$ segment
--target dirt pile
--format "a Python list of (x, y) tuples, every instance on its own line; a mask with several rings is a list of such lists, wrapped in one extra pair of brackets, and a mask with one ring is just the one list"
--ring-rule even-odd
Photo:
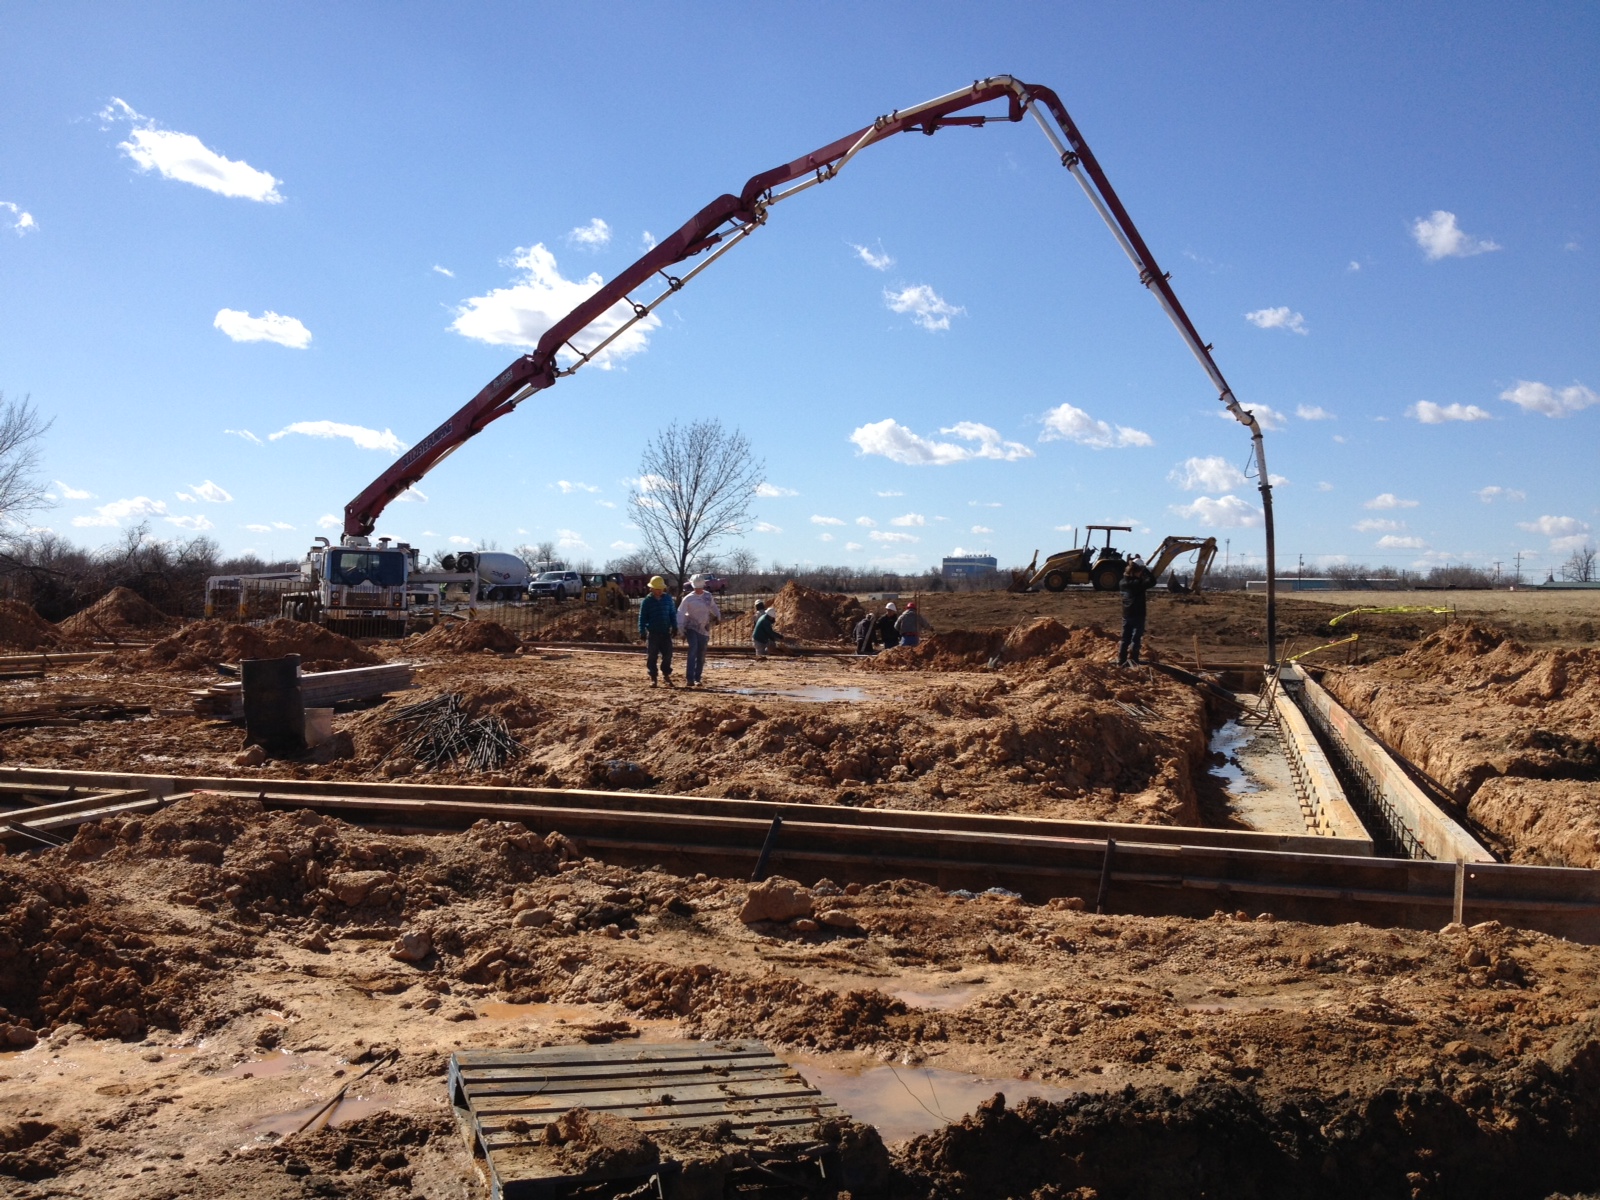
[(1576, 1031), (1544, 1074), (1523, 1064), (1488, 1072), (1469, 1087), (1445, 1090), (1423, 1078), (1399, 1078), (1383, 1090), (1337, 1098), (1308, 1095), (1273, 1101), (1237, 1084), (1208, 1083), (1186, 1093), (1155, 1088), (1086, 1095), (1055, 1104), (1031, 1098), (1012, 1110), (998, 1094), (970, 1116), (909, 1146), (900, 1163), (912, 1194), (966, 1200), (993, 1200), (1021, 1196), (1072, 1198), (1127, 1197), (1294, 1196), (1315, 1200), (1354, 1197), (1544, 1198), (1563, 1190), (1586, 1192), (1600, 1183), (1589, 1130), (1600, 1113), (1600, 1040), (1592, 1026)]
[(383, 658), (349, 638), (309, 623), (277, 619), (258, 626), (207, 621), (194, 622), (133, 657), (124, 667), (178, 671), (202, 670), (222, 661), (230, 663), (249, 658), (275, 658), (290, 654), (301, 655), (303, 671), (324, 671), (383, 663)]
[(451, 654), (489, 651), (502, 652), (514, 651), (522, 644), (516, 635), (497, 622), (486, 620), (474, 620), (463, 622), (448, 622), (437, 625), (426, 633), (407, 638), (403, 645), (407, 653), (430, 654)]
[(160, 636), (173, 629), (178, 622), (167, 616), (130, 589), (120, 586), (113, 589), (92, 605), (59, 623), (58, 627), (65, 636), (79, 641), (146, 641)]
[(31, 607), (16, 600), (0, 599), (0, 646), (13, 650), (30, 651), (54, 648), (62, 644), (63, 638), (57, 627), (40, 617)]
[(1047, 669), (1074, 659), (1108, 660), (1114, 658), (1115, 642), (1098, 627), (1068, 627), (1052, 617), (1042, 617), (1023, 625), (982, 629), (962, 629), (932, 634), (913, 647), (898, 647), (882, 652), (863, 666), (880, 671), (913, 670), (955, 671), (1025, 662)]
[(776, 595), (771, 603), (777, 629), (786, 639), (802, 641), (836, 643), (849, 640), (854, 625), (863, 614), (864, 610), (859, 600), (850, 595), (820, 592), (790, 580)]
[(1600, 649), (1532, 650), (1492, 627), (1464, 621), (1430, 635), (1407, 653), (1367, 667), (1326, 673), (1323, 681), (1328, 690), (1402, 755), (1433, 777), (1516, 861), (1587, 867), (1600, 866)]
[(637, 615), (633, 612), (608, 616), (586, 606), (575, 611), (563, 613), (528, 638), (532, 642), (565, 642), (569, 641), (608, 644), (626, 644), (637, 641)]

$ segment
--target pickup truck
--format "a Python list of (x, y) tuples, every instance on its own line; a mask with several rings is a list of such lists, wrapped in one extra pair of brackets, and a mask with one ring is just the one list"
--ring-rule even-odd
[(560, 571), (547, 571), (539, 575), (528, 588), (529, 594), (536, 599), (550, 598), (558, 601), (580, 597), (583, 586), (583, 576), (575, 571), (564, 570)]

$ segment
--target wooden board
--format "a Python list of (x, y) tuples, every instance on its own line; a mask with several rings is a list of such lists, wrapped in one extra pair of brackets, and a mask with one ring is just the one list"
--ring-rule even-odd
[(475, 1160), (490, 1184), (491, 1200), (558, 1197), (581, 1185), (611, 1179), (657, 1178), (659, 1195), (671, 1195), (673, 1178), (683, 1165), (672, 1160), (670, 1144), (662, 1148), (662, 1163), (656, 1168), (623, 1167), (572, 1175), (558, 1150), (544, 1142), (545, 1127), (572, 1108), (624, 1117), (653, 1138), (718, 1125), (736, 1143), (758, 1141), (768, 1162), (785, 1160), (813, 1173), (819, 1194), (832, 1192), (824, 1162), (826, 1148), (811, 1133), (818, 1121), (847, 1115), (757, 1040), (558, 1046), (528, 1051), (457, 1051), (450, 1062), (449, 1085), (452, 1101)]

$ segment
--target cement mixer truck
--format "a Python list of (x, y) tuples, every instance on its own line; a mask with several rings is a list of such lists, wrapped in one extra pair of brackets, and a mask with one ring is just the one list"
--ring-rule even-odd
[(488, 551), (468, 551), (457, 554), (443, 556), (439, 564), (444, 571), (477, 576), (477, 598), (482, 601), (512, 601), (526, 598), (531, 578), (530, 569), (523, 559), (513, 554)]

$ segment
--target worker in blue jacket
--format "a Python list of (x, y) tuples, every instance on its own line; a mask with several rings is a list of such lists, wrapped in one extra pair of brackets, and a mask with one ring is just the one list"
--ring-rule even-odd
[(639, 603), (638, 632), (645, 639), (647, 647), (647, 667), (651, 687), (657, 686), (658, 658), (660, 662), (660, 673), (667, 687), (673, 687), (672, 674), (673, 639), (678, 630), (677, 607), (666, 593), (666, 582), (658, 574), (649, 580), (650, 594)]

